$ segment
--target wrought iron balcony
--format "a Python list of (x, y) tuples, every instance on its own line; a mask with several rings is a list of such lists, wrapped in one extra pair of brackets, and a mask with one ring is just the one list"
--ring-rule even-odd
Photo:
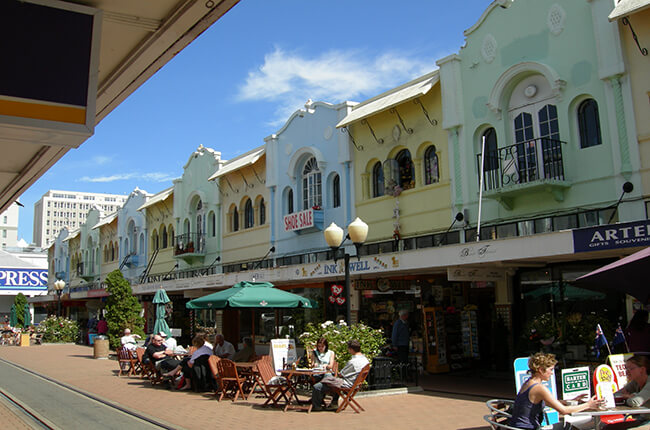
[[(562, 147), (566, 142), (545, 138), (539, 138), (491, 151), (486, 151), (484, 162), (484, 175), (483, 188), (485, 197), (496, 199), (508, 209), (513, 208), (513, 199), (518, 195), (531, 192), (537, 189), (551, 192), (557, 201), (562, 201), (564, 197), (564, 192), (571, 184), (565, 180)], [(481, 154), (477, 154), (477, 168), (480, 173)]]
[(205, 254), (205, 234), (201, 233), (187, 233), (176, 236), (175, 241), (176, 245), (174, 251), (174, 257), (182, 259), (189, 264), (193, 264), (196, 262), (203, 261)]

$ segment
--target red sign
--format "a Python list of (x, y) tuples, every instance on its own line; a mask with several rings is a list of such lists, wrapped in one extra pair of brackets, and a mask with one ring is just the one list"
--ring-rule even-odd
[(308, 209), (303, 211), (286, 215), (284, 218), (284, 227), (286, 232), (299, 230), (315, 226), (314, 223), (313, 209)]

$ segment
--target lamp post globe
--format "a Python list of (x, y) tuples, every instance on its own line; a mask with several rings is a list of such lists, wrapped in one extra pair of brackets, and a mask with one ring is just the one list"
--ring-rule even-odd
[(343, 236), (344, 232), (342, 228), (341, 228), (333, 222), (324, 230), (324, 237), (326, 242), (331, 248), (335, 249), (339, 248), (343, 240)]
[(364, 243), (367, 237), (368, 233), (368, 225), (364, 222), (358, 217), (348, 225), (348, 231), (350, 238), (354, 244), (359, 244)]
[(58, 317), (61, 316), (61, 295), (63, 290), (65, 286), (65, 281), (64, 281), (60, 279), (54, 282), (54, 287), (58, 297), (57, 314)]

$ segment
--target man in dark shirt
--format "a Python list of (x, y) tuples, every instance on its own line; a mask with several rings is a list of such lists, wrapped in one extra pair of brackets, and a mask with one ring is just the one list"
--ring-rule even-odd
[(408, 363), (409, 345), (410, 338), (409, 333), (408, 319), (409, 313), (405, 310), (399, 310), (399, 319), (394, 323), (392, 331), (392, 346), (397, 352), (397, 357), (400, 363)]
[(172, 351), (167, 349), (163, 344), (163, 338), (157, 334), (153, 336), (151, 343), (146, 347), (145, 356), (149, 358), (150, 362), (154, 363), (157, 370), (162, 370), (167, 372), (175, 368), (179, 364), (178, 360), (171, 357)]

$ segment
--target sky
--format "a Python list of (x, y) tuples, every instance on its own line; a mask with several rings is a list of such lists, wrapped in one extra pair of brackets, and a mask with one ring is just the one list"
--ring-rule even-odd
[(21, 196), (18, 237), (32, 243), (34, 205), (49, 189), (122, 194), (127, 195), (137, 187), (153, 194), (172, 185), (172, 179), (182, 176), (182, 168), (199, 144), (220, 151), (222, 160), (233, 158), (263, 144), (264, 138), (280, 129), (287, 119), (309, 99), (337, 104), (347, 100), (361, 102), (436, 69), (436, 60), (457, 52), (464, 43), (463, 31), (472, 26), (491, 2), (487, 0), (442, 1), (438, 0), (274, 0), (241, 0), (238, 4), (176, 56), (96, 126), (94, 135), (77, 149), (72, 149)]

